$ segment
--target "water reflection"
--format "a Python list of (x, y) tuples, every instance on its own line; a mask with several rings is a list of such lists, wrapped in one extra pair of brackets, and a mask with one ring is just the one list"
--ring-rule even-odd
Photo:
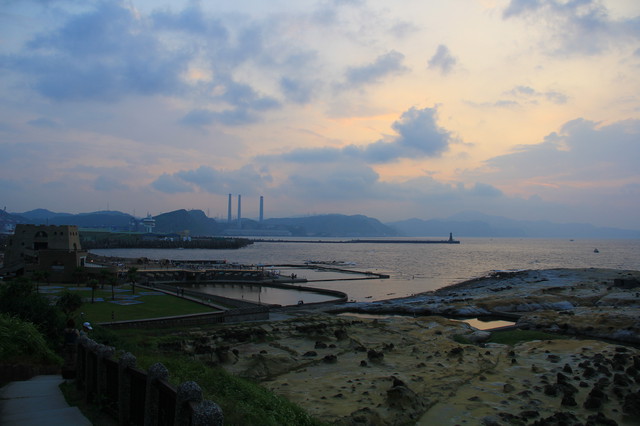
[(316, 303), (337, 300), (333, 296), (302, 290), (277, 288), (248, 283), (213, 283), (209, 284), (194, 284), (190, 286), (186, 285), (184, 286), (199, 292), (229, 298), (236, 299), (265, 304), (292, 305), (296, 305), (301, 301), (306, 304), (309, 303)]

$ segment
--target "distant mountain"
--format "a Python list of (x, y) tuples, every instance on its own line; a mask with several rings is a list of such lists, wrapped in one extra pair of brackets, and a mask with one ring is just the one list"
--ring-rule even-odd
[(155, 233), (186, 233), (192, 236), (206, 236), (219, 235), (223, 228), (213, 219), (207, 217), (203, 211), (199, 210), (188, 210), (182, 209), (154, 216), (156, 223), (154, 230)]
[(597, 227), (591, 224), (571, 223), (560, 224), (547, 221), (521, 221), (498, 216), (492, 216), (476, 212), (469, 211), (453, 215), (446, 219), (433, 219), (429, 220), (413, 219), (389, 223), (386, 224), (407, 236), (423, 237), (428, 236), (441, 236), (452, 232), (455, 237), (517, 237), (552, 238), (640, 238), (640, 231), (626, 230), (608, 227)]
[(22, 213), (13, 213), (15, 214), (34, 221), (39, 221), (53, 218), (74, 216), (72, 214), (66, 213), (56, 213), (46, 209), (39, 208), (34, 210), (29, 211)]
[(96, 212), (75, 214), (63, 213), (57, 213), (44, 209), (38, 209), (18, 214), (22, 217), (26, 218), (28, 223), (39, 225), (75, 225), (81, 228), (92, 228), (122, 230), (129, 230), (134, 222), (136, 221), (134, 217), (128, 214), (116, 211), (100, 211)]
[(8, 234), (12, 234), (16, 224), (25, 223), (29, 223), (28, 219), (18, 215), (9, 213), (3, 210), (0, 210), (0, 234), (6, 233)]
[[(522, 221), (470, 211), (458, 213), (447, 218), (424, 220), (417, 218), (383, 224), (377, 219), (361, 215), (351, 215), (331, 214), (292, 218), (273, 218), (260, 222), (242, 218), (242, 230), (237, 230), (237, 222), (219, 222), (206, 216), (203, 211), (182, 209), (154, 216), (156, 223), (154, 233), (182, 233), (186, 231), (192, 236), (240, 235), (245, 236), (283, 235), (321, 237), (373, 237), (398, 236), (447, 238), (451, 231), (454, 237), (580, 238), (640, 238), (640, 231), (626, 230), (608, 227), (597, 227), (591, 224), (575, 223), (560, 224), (547, 221)], [(37, 209), (22, 213), (9, 213), (0, 210), (0, 232), (10, 232), (17, 223), (60, 225), (75, 225), (81, 228), (105, 229), (120, 231), (142, 231), (139, 218), (117, 211), (100, 211), (80, 214), (58, 213), (43, 209)]]
[(379, 220), (362, 215), (354, 215), (350, 216), (337, 214), (329, 214), (327, 215), (321, 215), (296, 218), (277, 218), (264, 220), (261, 225), (268, 227), (285, 227), (292, 231), (292, 235), (297, 235), (317, 237), (368, 237), (399, 236), (397, 231), (381, 223)]

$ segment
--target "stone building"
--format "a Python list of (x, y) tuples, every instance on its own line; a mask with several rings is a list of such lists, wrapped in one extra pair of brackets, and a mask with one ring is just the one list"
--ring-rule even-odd
[(70, 280), (77, 268), (85, 265), (87, 252), (82, 250), (77, 226), (71, 225), (56, 226), (40, 225), (17, 224), (13, 235), (9, 239), (5, 252), (3, 269), (5, 273), (20, 275), (29, 275), (38, 270), (48, 273), (51, 281)]

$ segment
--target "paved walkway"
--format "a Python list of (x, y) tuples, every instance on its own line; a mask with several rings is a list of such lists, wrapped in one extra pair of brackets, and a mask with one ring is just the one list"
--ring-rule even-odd
[(0, 389), (0, 425), (5, 426), (31, 426), (35, 425), (60, 426), (91, 426), (91, 422), (83, 415), (77, 407), (70, 407), (65, 400), (59, 385), (65, 381), (58, 375), (41, 375), (26, 381), (18, 381), (10, 383)]

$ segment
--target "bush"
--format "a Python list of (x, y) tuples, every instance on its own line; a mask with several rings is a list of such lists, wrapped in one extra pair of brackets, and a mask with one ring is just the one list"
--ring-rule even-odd
[(215, 402), (222, 408), (226, 425), (250, 425), (273, 426), (283, 425), (318, 426), (323, 424), (311, 416), (300, 407), (282, 397), (276, 395), (265, 388), (251, 381), (234, 376), (222, 368), (207, 366), (197, 359), (178, 355), (173, 356), (166, 354), (162, 356), (153, 356), (139, 358), (141, 366), (147, 366), (155, 362), (161, 362), (170, 371), (170, 380), (176, 384), (189, 380), (195, 380), (202, 389), (205, 398)]
[(10, 282), (0, 288), (0, 313), (4, 313), (17, 318), (23, 321), (33, 323), (44, 336), (51, 347), (58, 347), (61, 342), (62, 332), (64, 328), (64, 320), (61, 312), (54, 306), (50, 305), (48, 299), (36, 292), (34, 286), (29, 280), (22, 279), (18, 279)]
[(5, 364), (26, 364), (49, 365), (59, 365), (63, 360), (49, 348), (44, 337), (32, 323), (23, 321), (7, 314), (0, 314), (0, 361)]

